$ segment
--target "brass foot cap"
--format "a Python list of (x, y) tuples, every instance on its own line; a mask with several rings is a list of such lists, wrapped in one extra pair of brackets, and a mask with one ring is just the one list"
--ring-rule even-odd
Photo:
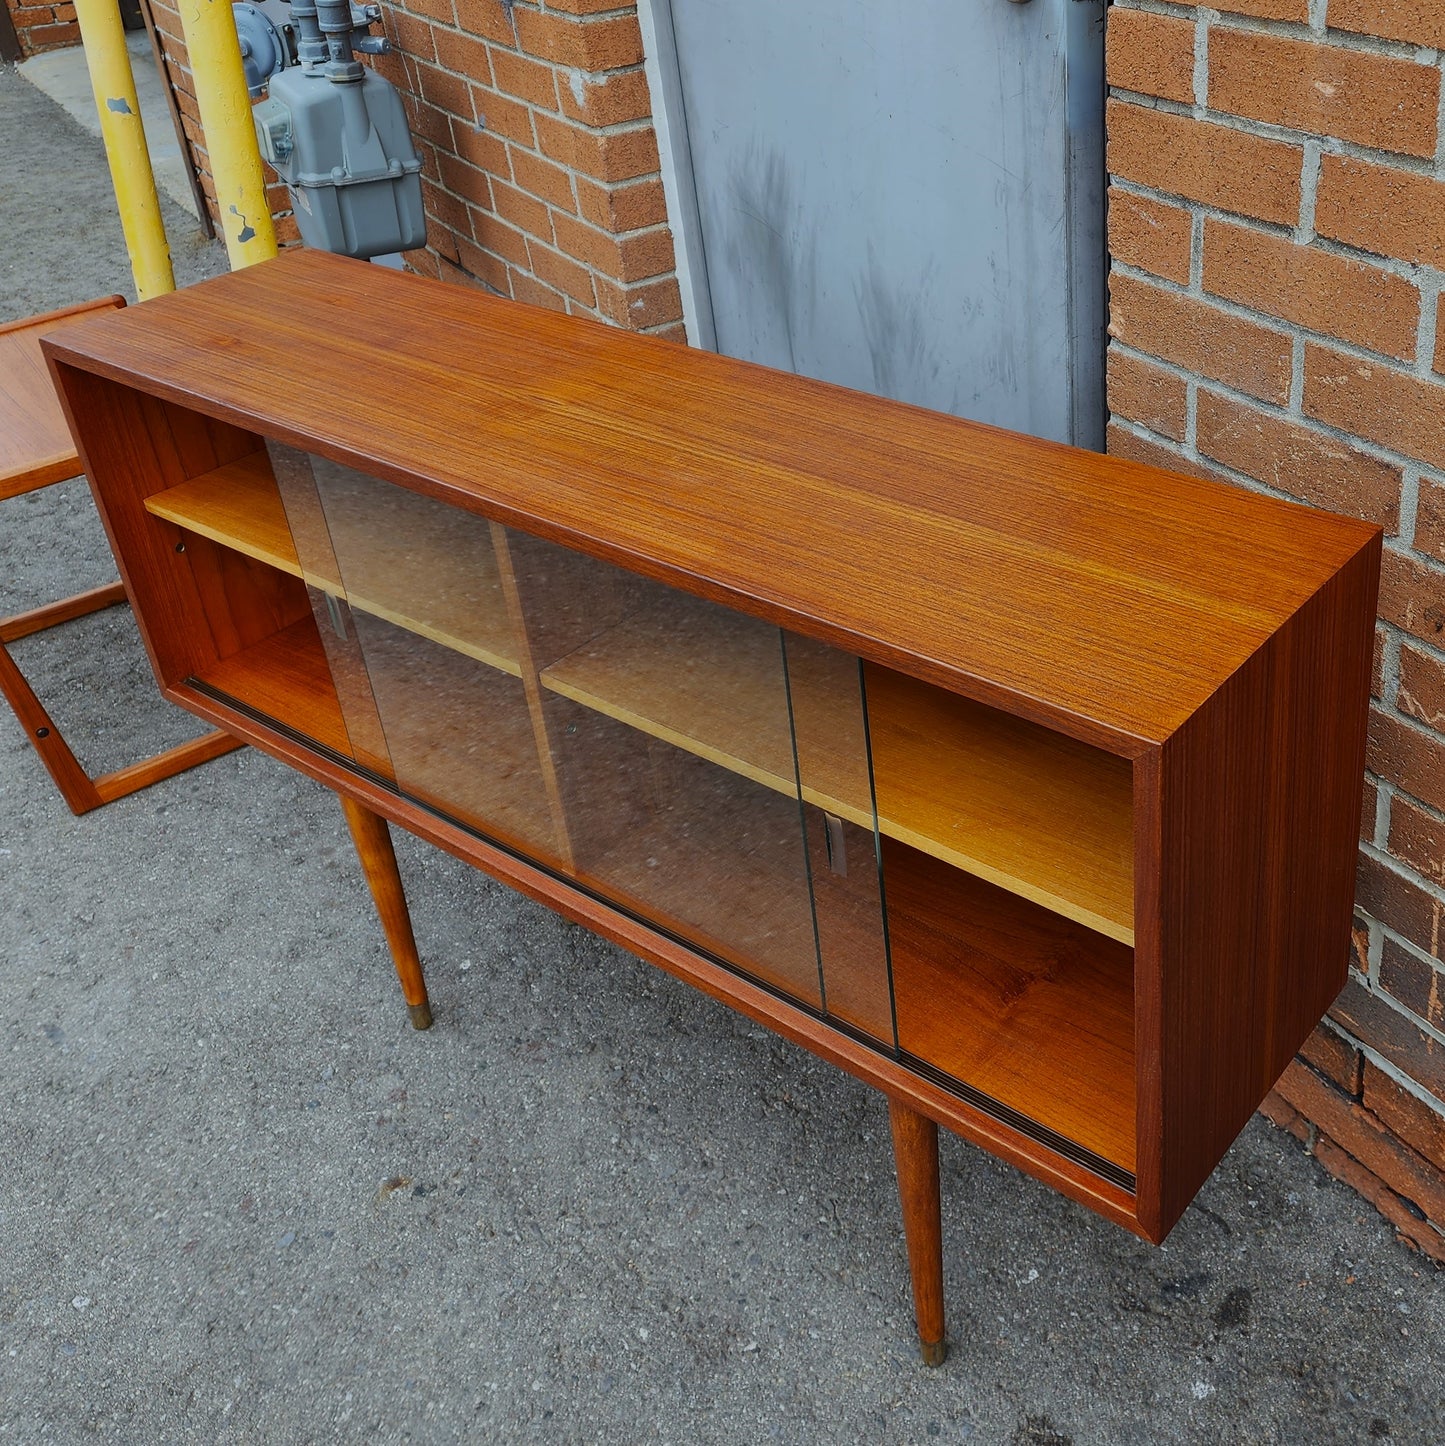
[(947, 1344), (945, 1339), (934, 1342), (920, 1342), (920, 1351), (924, 1364), (930, 1367), (937, 1367), (943, 1364), (947, 1355)]
[(432, 1026), (433, 1020), (429, 1002), (424, 1002), (419, 1004), (409, 1006), (409, 1013), (413, 1027), (417, 1030), (427, 1030)]

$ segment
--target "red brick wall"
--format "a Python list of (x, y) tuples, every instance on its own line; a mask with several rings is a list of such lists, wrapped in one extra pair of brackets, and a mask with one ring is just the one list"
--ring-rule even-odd
[(1109, 381), (1111, 451), (1369, 518), (1387, 529), (1369, 760), (1364, 792), (1353, 978), (1322, 1029), (1282, 1081), (1266, 1113), (1309, 1143), (1325, 1167), (1366, 1194), (1417, 1247), (1445, 1260), (1445, 998), (1440, 967), (1445, 888), (1445, 306), (1445, 147), (1441, 101), (1445, 6), (1406, 0), (1232, 0), (1219, 11), (1141, 0), (1118, 0), (1108, 20), (1111, 307)]
[(428, 250), (408, 257), (416, 269), (459, 281), (479, 280), (504, 296), (681, 338), (681, 307), (635, 6), (611, 0), (548, 0), (543, 4), (481, 0), (404, 0), (386, 10), (386, 29), (397, 51), (377, 64), (402, 90), (422, 155), (429, 226)]
[(43, 51), (79, 44), (80, 34), (74, 3), (26, 3), (22, 0), (6, 0), (9, 16), (16, 32), (22, 59)]
[[(429, 244), (406, 258), (416, 271), (493, 290), (515, 299), (682, 339), (681, 307), (635, 6), (613, 0), (403, 0), (384, 6), (384, 27), (395, 50), (373, 62), (401, 91), (421, 157)], [(153, 0), (154, 13), (208, 198), (214, 203), (188, 61), (173, 0)], [(284, 187), (271, 194), (282, 243), (297, 237)]]

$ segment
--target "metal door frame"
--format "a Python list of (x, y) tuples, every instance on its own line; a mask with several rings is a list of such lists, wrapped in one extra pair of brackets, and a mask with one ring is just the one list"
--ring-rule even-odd
[[(1071, 296), (1070, 345), (1071, 429), (1075, 445), (1103, 450), (1107, 413), (1103, 388), (1107, 308), (1105, 294), (1108, 260), (1105, 223), (1104, 76), (1102, 45), (1090, 49), (1088, 27), (1103, 23), (1104, 1), (1063, 0), (1065, 95), (1069, 140), (1064, 189), (1066, 210), (1067, 260)], [(716, 350), (716, 334), (672, 12), (672, 0), (637, 0), (666, 204), (673, 236), (684, 323), (690, 345)]]
[(644, 67), (651, 95), (667, 211), (673, 237), (684, 323), (690, 345), (714, 351), (717, 346), (704, 248), (670, 0), (636, 0), (644, 48)]

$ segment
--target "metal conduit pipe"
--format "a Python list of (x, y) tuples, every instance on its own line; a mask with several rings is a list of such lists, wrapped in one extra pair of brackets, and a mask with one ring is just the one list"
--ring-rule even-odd
[(324, 64), (328, 53), (325, 39), (319, 25), (317, 10), (314, 0), (291, 0), (291, 17), (296, 30), (297, 42), (297, 59), (303, 70), (309, 72)]
[(219, 205), (221, 226), (232, 270), (274, 257), (277, 245), (251, 113), (250, 99), (230, 0), (181, 0), (180, 13), (211, 170)]
[(353, 57), (352, 32), (356, 25), (349, 0), (314, 0), (320, 29), (326, 38), (329, 60), (325, 68), (326, 78), (339, 83), (359, 81), (363, 78), (363, 66)]
[(122, 227), (138, 298), (143, 300), (175, 290), (173, 270), (117, 0), (76, 0), (76, 12)]

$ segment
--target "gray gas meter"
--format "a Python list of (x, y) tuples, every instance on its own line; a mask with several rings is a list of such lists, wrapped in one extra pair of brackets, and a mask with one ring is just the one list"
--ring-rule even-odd
[[(351, 5), (348, 0), (292, 0), (296, 63), (288, 66), (283, 45), (281, 62), (269, 75), (267, 97), (252, 107), (261, 154), (287, 185), (302, 238), (308, 246), (364, 259), (423, 246), (426, 234), (420, 179), (422, 162), (413, 145), (401, 100), (393, 85), (355, 60), (354, 50), (375, 53), (386, 50), (388, 42), (367, 32), (381, 15), (377, 5)], [(254, 57), (262, 46), (242, 43)]]

